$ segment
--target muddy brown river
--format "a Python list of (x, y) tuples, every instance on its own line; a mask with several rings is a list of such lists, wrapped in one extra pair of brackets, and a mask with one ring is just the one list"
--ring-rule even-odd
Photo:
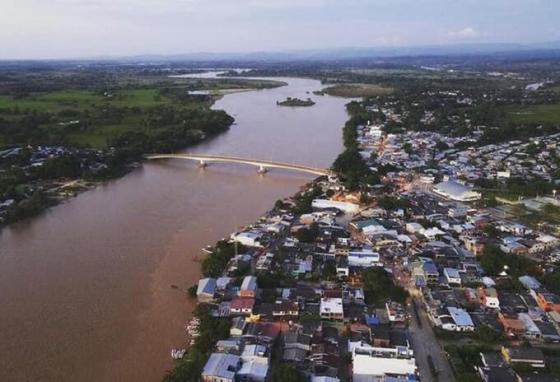
[[(258, 175), (254, 167), (231, 164), (213, 164), (202, 170), (192, 162), (176, 160), (147, 163), (121, 179), (109, 182), (49, 210), (38, 217), (12, 225), (0, 231), (0, 381), (158, 381), (171, 366), (170, 349), (184, 344), (184, 326), (194, 305), (183, 293), (171, 288), (172, 283), (185, 288), (198, 281), (200, 249), (259, 217), (278, 199), (294, 193), (314, 176), (282, 170), (272, 170), (264, 176)], [(342, 149), (341, 132), (347, 117), (344, 106), (348, 99), (312, 95), (312, 91), (321, 89), (321, 84), (314, 80), (286, 78), (288, 85), (280, 88), (230, 94), (223, 97), (213, 106), (235, 116), (236, 122), (228, 132), (188, 150), (197, 153), (231, 155), (328, 167)], [(276, 102), (288, 97), (313, 98), (316, 106), (295, 108), (277, 106)]]

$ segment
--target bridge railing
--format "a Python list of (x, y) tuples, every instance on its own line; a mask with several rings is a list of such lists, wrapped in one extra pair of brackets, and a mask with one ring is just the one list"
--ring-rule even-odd
[(290, 163), (285, 162), (264, 160), (245, 158), (230, 156), (199, 154), (188, 154), (151, 154), (144, 156), (148, 159), (185, 159), (199, 161), (218, 161), (248, 164), (263, 167), (270, 167), (291, 169), (314, 173), (318, 175), (328, 175), (331, 173), (329, 169), (318, 168), (314, 167)]

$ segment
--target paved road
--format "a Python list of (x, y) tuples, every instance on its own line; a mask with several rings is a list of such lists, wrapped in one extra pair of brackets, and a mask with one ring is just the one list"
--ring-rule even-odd
[[(410, 290), (418, 308), (418, 314), (421, 324), (419, 326), (412, 303), (408, 308), (408, 312), (410, 316), (410, 321), (409, 330), (414, 351), (421, 375), (421, 381), (433, 382), (438, 381), (453, 382), (455, 379), (447, 358), (444, 353), (442, 348), (436, 338), (426, 313), (422, 308), (420, 300), (417, 296), (414, 296), (414, 290)], [(428, 355), (431, 355), (435, 368), (439, 371), (437, 380), (433, 378), (428, 362)]]

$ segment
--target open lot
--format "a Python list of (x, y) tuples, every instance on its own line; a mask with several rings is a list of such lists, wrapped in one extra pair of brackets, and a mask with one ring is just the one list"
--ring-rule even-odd
[(324, 93), (335, 96), (344, 97), (370, 97), (374, 96), (391, 94), (394, 90), (394, 89), (374, 84), (341, 84), (331, 86), (324, 89)]
[(537, 123), (550, 124), (560, 124), (560, 104), (540, 104), (542, 105), (519, 106), (506, 107), (506, 114), (511, 121), (522, 124), (526, 123), (529, 124)]

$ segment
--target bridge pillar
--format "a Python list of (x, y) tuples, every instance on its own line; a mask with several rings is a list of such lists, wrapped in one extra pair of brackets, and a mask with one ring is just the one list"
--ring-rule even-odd
[(199, 162), (199, 166), (200, 168), (204, 168), (207, 167), (207, 163), (204, 162), (204, 160), (200, 160)]
[(257, 171), (260, 174), (264, 174), (268, 171), (267, 168), (261, 165), (261, 167), (260, 165)]

